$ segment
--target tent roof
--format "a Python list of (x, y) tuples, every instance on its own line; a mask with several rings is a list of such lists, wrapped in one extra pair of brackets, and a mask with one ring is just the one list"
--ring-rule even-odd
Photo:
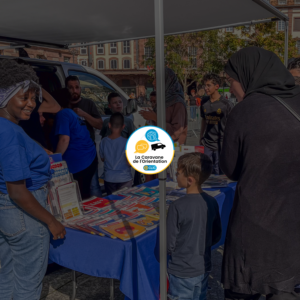
[[(155, 31), (154, 24), (154, 0), (111, 0), (107, 1), (99, 0), (54, 0), (50, 1), (30, 0), (2, 0), (0, 14), (0, 39), (15, 42), (26, 41), (30, 44), (50, 45), (58, 47), (73, 43), (100, 41), (111, 41), (123, 39), (133, 39), (154, 36)], [(286, 16), (263, 0), (184, 0), (164, 0), (164, 21), (165, 34), (171, 34), (194, 31), (209, 28), (242, 22), (264, 19), (274, 17), (284, 18)]]

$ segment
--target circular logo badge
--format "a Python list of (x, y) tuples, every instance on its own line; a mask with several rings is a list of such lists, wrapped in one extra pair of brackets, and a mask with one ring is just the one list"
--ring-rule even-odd
[(141, 173), (146, 174), (156, 174), (161, 172), (167, 168), (171, 163), (173, 159), (175, 151), (173, 142), (170, 136), (167, 132), (160, 128), (155, 126), (146, 126), (138, 129), (131, 135), (127, 142), (126, 149), (126, 153), (127, 159), (131, 166), (136, 170)]

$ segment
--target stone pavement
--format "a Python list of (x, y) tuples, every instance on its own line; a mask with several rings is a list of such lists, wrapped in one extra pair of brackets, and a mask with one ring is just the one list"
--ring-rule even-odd
[[(72, 289), (71, 270), (65, 268), (61, 268), (46, 275), (43, 282), (43, 290), (40, 300), (69, 300), (72, 293)], [(78, 282), (78, 286), (76, 300), (110, 300), (110, 281), (109, 279), (93, 277), (77, 272)], [(220, 247), (212, 252), (212, 257), (213, 269), (209, 281), (209, 286), (213, 288), (208, 292), (208, 300), (223, 300), (223, 290), (220, 283), (223, 248)], [(115, 280), (115, 300), (123, 300), (124, 296), (119, 289), (119, 281)]]

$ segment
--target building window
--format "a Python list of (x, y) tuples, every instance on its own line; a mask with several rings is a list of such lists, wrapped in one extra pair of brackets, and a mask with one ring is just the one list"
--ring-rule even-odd
[(110, 64), (111, 69), (117, 69), (117, 60), (112, 60), (111, 59)]
[(197, 48), (195, 47), (188, 47), (188, 55), (191, 56), (196, 56), (197, 54)]
[(124, 60), (123, 63), (123, 68), (126, 69), (130, 69), (130, 60)]
[(82, 60), (81, 63), (82, 66), (87, 66), (87, 60)]
[(130, 52), (130, 41), (124, 41), (123, 44), (123, 53), (125, 54), (129, 54)]
[(145, 59), (149, 59), (152, 58), (152, 51), (151, 47), (145, 47), (144, 49), (144, 53)]
[(227, 27), (226, 30), (226, 32), (230, 32), (233, 33), (234, 31), (234, 27)]
[(117, 43), (110, 43), (110, 54), (117, 54)]
[(286, 5), (287, 4), (287, 0), (278, 0), (278, 5)]
[(297, 49), (299, 55), (300, 53), (300, 40), (298, 40), (296, 41), (296, 45)]
[(104, 60), (99, 60), (98, 63), (98, 69), (104, 69)]
[(69, 63), (70, 61), (70, 57), (64, 57), (64, 62), (65, 62)]
[(41, 59), (46, 60), (46, 57), (43, 55), (37, 55), (37, 59)]
[(104, 54), (104, 44), (98, 44), (97, 47), (97, 54)]
[(278, 20), (278, 31), (284, 31), (285, 29), (285, 21), (280, 20), (279, 22)]
[[(87, 46), (81, 46), (80, 49), (80, 54), (87, 54)], [(83, 44), (85, 43), (80, 43)]]
[(244, 28), (245, 33), (246, 32), (250, 32), (250, 25), (245, 25)]
[(300, 18), (294, 18), (294, 26), (293, 30), (296, 31), (300, 31)]
[(192, 68), (197, 68), (197, 48), (195, 47), (188, 47), (188, 55), (191, 65)]

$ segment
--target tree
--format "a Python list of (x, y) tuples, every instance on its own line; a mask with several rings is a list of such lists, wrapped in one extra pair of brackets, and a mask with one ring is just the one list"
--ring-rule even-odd
[[(187, 92), (188, 87), (194, 83), (200, 81), (205, 73), (210, 72), (214, 72), (218, 73), (224, 68), (224, 52), (219, 46), (220, 41), (222, 38), (222, 32), (218, 30), (203, 32), (191, 33), (173, 36), (169, 36), (165, 37), (165, 62), (167, 66), (174, 70), (177, 75), (179, 80), (183, 87), (184, 92)], [(149, 56), (144, 58), (144, 62), (148, 69), (151, 76), (155, 71), (155, 38), (147, 40), (146, 47), (150, 47)]]
[[(235, 28), (240, 30), (240, 34), (225, 33), (224, 40), (224, 46), (232, 49), (228, 51), (229, 57), (237, 50), (241, 48), (252, 46), (260, 47), (273, 52), (284, 62), (285, 35), (284, 31), (277, 31), (277, 22), (272, 22), (268, 23), (263, 23), (250, 26), (244, 26)], [(298, 56), (297, 52), (296, 43), (296, 39), (289, 35), (288, 44), (288, 56), (289, 58)]]
[[(273, 52), (278, 55), (282, 62), (284, 61), (284, 53), (285, 35), (283, 31), (277, 31), (276, 22), (270, 22), (248, 26), (236, 27), (236, 33), (225, 32), (224, 30), (216, 30), (185, 34), (165, 37), (165, 64), (174, 70), (185, 92), (187, 92), (188, 87), (195, 82), (199, 82), (205, 73), (212, 72), (219, 74), (224, 68), (226, 61), (230, 58), (232, 54), (242, 48), (250, 46), (257, 46)], [(155, 71), (155, 38), (147, 40), (146, 47), (150, 48), (148, 56), (144, 58), (144, 62), (147, 66), (149, 70), (149, 74), (153, 76)], [(297, 56), (296, 39), (289, 36), (289, 43), (288, 47), (289, 53), (289, 58)]]

